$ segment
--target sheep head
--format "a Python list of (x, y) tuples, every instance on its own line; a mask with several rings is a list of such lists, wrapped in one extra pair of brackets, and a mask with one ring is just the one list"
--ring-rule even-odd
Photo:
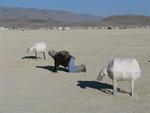
[(31, 51), (33, 51), (33, 47), (29, 47), (31, 48), (28, 48), (26, 52), (27, 54)]
[(30, 52), (30, 48), (28, 48), (26, 52), (28, 54)]
[(100, 81), (102, 80), (105, 75), (108, 75), (107, 70), (106, 68), (105, 68), (101, 70), (98, 75), (97, 80)]

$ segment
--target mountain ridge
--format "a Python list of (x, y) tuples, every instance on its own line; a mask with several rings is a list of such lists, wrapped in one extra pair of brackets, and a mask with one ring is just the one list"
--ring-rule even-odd
[(64, 26), (107, 26), (149, 26), (150, 24), (150, 16), (136, 15), (131, 14), (125, 15), (114, 15), (107, 17), (103, 18), (102, 16), (95, 16), (87, 14), (76, 14), (72, 12), (68, 11), (57, 10), (43, 9), (28, 8), (14, 7), (6, 7), (0, 6), (0, 26), (7, 27), (45, 27)]

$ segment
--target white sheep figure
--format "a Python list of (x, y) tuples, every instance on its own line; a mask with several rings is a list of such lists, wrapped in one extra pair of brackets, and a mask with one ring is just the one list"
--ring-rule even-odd
[(102, 80), (102, 78), (106, 75), (108, 75), (113, 81), (113, 94), (115, 95), (117, 91), (117, 81), (131, 81), (131, 95), (134, 96), (134, 81), (141, 76), (141, 71), (138, 63), (136, 59), (134, 58), (116, 58), (114, 59), (109, 63), (107, 68), (105, 68), (101, 71), (100, 71), (97, 79), (98, 81)]
[(44, 42), (41, 42), (33, 44), (33, 46), (31, 46), (31, 47), (27, 49), (27, 53), (32, 52), (30, 51), (34, 51), (36, 56), (36, 61), (38, 58), (38, 53), (43, 53), (44, 57), (45, 60), (46, 58), (45, 54), (46, 50), (46, 44)]

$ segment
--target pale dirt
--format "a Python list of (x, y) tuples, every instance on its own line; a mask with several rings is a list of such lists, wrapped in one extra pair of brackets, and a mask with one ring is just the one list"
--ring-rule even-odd
[[(138, 30), (140, 29), (129, 29), (125, 30), (71, 30), (67, 31), (45, 30), (39, 30), (23, 31), (19, 30), (9, 31), (0, 31), (0, 101), (0, 113), (150, 113), (150, 30), (146, 29)], [(112, 81), (107, 76), (100, 82), (96, 81), (97, 75), (100, 69), (106, 66), (109, 61), (115, 57), (133, 57), (137, 59), (141, 68), (142, 74), (140, 79), (136, 80), (135, 85), (135, 97), (131, 97), (128, 93), (130, 90), (130, 82), (119, 82), (118, 87), (124, 91), (118, 92), (117, 96), (112, 96)], [(67, 50), (76, 57), (76, 64), (78, 65), (84, 63), (87, 67), (87, 73), (69, 73), (62, 71), (57, 72), (59, 73), (53, 73), (50, 68), (53, 64), (53, 59), (47, 55), (47, 60), (39, 59), (37, 62), (35, 59), (27, 58), (23, 59), (26, 54), (26, 49), (36, 42), (42, 42), (46, 42), (47, 46), (47, 50), (53, 49), (57, 51), (62, 50)], [(34, 56), (34, 52), (27, 55), (30, 56)], [(41, 59), (44, 56), (40, 55)]]

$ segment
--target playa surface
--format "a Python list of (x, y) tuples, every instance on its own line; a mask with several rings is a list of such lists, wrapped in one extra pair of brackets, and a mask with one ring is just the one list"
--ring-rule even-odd
[[(101, 113), (146, 113), (150, 112), (150, 29), (128, 29), (126, 30), (70, 30), (66, 31), (48, 30), (34, 30), (26, 31), (16, 30), (0, 31), (0, 113)], [(142, 70), (141, 78), (135, 81), (135, 96), (131, 97), (129, 93), (130, 91), (130, 82), (127, 81), (123, 82), (119, 82), (118, 86), (120, 89), (116, 97), (112, 95), (112, 81), (106, 76), (102, 81), (98, 82), (96, 79), (100, 69), (106, 66), (109, 61), (115, 57), (133, 57), (137, 59)], [(26, 55), (26, 49), (36, 42), (46, 42), (47, 46), (47, 50), (53, 49), (57, 51), (62, 50), (67, 50), (76, 57), (76, 65), (85, 64), (87, 67), (87, 73), (69, 73), (62, 71), (55, 73), (52, 72), (53, 64), (53, 59), (46, 55), (47, 59), (43, 60), (43, 56), (40, 55), (41, 59), (35, 60), (32, 52)]]

